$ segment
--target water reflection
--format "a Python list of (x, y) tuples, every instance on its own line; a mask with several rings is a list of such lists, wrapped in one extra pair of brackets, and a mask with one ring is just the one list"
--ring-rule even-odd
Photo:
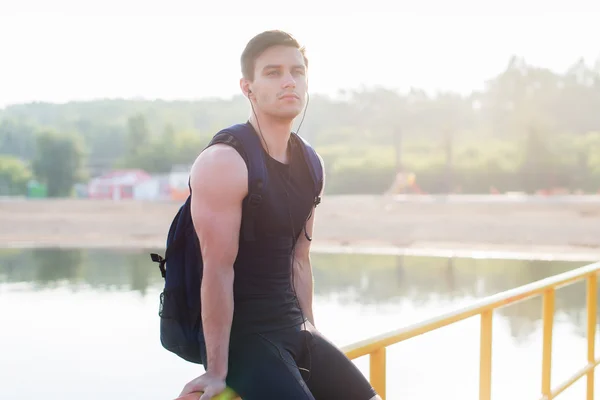
[[(41, 395), (64, 400), (78, 399), (84, 392), (87, 399), (126, 398), (167, 399), (180, 389), (181, 384), (197, 373), (199, 367), (184, 363), (161, 348), (158, 339), (157, 299), (163, 281), (157, 266), (150, 261), (147, 251), (129, 251), (36, 249), (32, 250), (0, 250), (0, 321), (6, 324), (0, 332), (0, 376), (15, 376), (10, 385), (0, 385), (0, 398), (25, 399)], [(415, 322), (473, 300), (579, 267), (583, 263), (356, 255), (313, 254), (312, 258), (315, 277), (315, 314), (319, 328), (341, 345)], [(433, 376), (446, 379), (461, 399), (476, 398), (478, 362), (478, 321), (472, 319), (440, 333), (432, 333), (398, 345), (389, 354), (389, 398), (433, 399), (451, 393), (431, 385), (426, 374), (432, 363), (424, 353), (430, 351), (435, 358), (441, 354), (452, 361), (437, 366)], [(520, 393), (538, 394), (539, 383), (541, 298), (536, 298), (498, 310), (494, 320), (496, 355), (495, 382), (507, 382), (494, 388), (499, 398), (518, 399)], [(557, 383), (585, 363), (585, 285), (580, 283), (558, 290), (556, 300), (557, 316), (555, 346), (568, 354), (554, 356), (560, 361), (552, 374)], [(30, 388), (27, 376), (36, 366), (48, 379), (43, 390)], [(528, 354), (518, 366), (529, 372), (520, 372), (508, 357), (516, 357), (519, 352)], [(108, 383), (89, 392), (99, 379)], [(368, 363), (357, 361), (363, 371), (368, 372)], [(458, 388), (463, 381), (469, 383), (465, 388)], [(54, 375), (46, 373), (55, 368)]]
[(160, 275), (156, 276), (157, 270), (153, 269), (146, 252), (91, 250), (71, 249), (67, 250), (55, 249), (34, 249), (30, 250), (0, 250), (0, 282), (14, 283), (21, 282), (30, 283), (33, 290), (38, 290), (66, 285), (74, 289), (82, 285), (88, 286), (96, 289), (112, 289), (130, 291), (137, 291), (145, 295), (150, 285), (161, 283)]
[[(406, 300), (417, 306), (423, 306), (430, 302), (443, 303), (453, 303), (457, 300), (477, 298), (493, 294), (567, 271), (583, 264), (576, 262), (515, 261), (476, 259), (446, 259), (434, 257), (316, 254), (313, 258), (315, 281), (315, 295), (326, 298), (334, 294), (341, 305), (359, 304), (363, 306), (382, 304)], [(148, 252), (132, 251), (35, 249), (31, 250), (0, 250), (0, 283), (30, 283), (32, 291), (63, 286), (76, 290), (84, 286), (101, 290), (105, 289), (137, 292), (145, 297), (149, 287), (161, 285), (163, 281), (157, 268), (149, 261)], [(498, 311), (510, 321), (511, 332), (515, 338), (525, 337), (536, 329), (540, 316), (541, 298), (535, 298)], [(584, 315), (580, 312), (585, 306), (585, 297), (579, 284), (560, 289), (556, 304), (557, 312), (566, 314), (575, 327), (582, 326)], [(585, 336), (585, 330), (578, 329), (578, 333)]]

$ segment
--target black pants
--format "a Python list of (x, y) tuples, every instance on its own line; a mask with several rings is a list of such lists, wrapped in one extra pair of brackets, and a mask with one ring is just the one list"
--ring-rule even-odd
[(377, 394), (359, 369), (333, 344), (308, 323), (302, 325), (272, 332), (248, 335), (232, 340), (230, 344), (228, 373), (226, 381), (227, 385), (238, 393), (243, 400), (368, 400)]

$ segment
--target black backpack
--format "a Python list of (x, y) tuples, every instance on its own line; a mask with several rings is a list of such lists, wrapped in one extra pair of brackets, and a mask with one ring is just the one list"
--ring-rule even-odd
[[(203, 266), (199, 243), (192, 221), (190, 207), (192, 194), (190, 186), (190, 194), (175, 216), (168, 231), (164, 258), (158, 254), (151, 252), (151, 259), (159, 264), (161, 274), (165, 281), (164, 288), (160, 295), (159, 313), (160, 319), (160, 339), (163, 347), (190, 362), (201, 364), (202, 322), (201, 315), (200, 292)], [(207, 147), (221, 142), (233, 146), (245, 160), (249, 176), (249, 192), (243, 203), (242, 223), (240, 232), (242, 240), (255, 241), (254, 224), (257, 209), (261, 206), (262, 192), (267, 185), (267, 174), (262, 145), (259, 138), (250, 125), (246, 123), (232, 126), (217, 133)], [(301, 137), (292, 132), (303, 148), (303, 153), (313, 179), (315, 206), (320, 202), (320, 194), (323, 183), (323, 173), (322, 166), (315, 150)]]

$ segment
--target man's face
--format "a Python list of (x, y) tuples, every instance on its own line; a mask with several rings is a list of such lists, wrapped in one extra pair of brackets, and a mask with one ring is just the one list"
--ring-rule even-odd
[(305, 105), (307, 89), (306, 67), (301, 53), (297, 48), (286, 46), (274, 46), (263, 52), (255, 61), (255, 69), (254, 80), (249, 86), (252, 91), (256, 107), (263, 113), (278, 119), (292, 120), (299, 115)]

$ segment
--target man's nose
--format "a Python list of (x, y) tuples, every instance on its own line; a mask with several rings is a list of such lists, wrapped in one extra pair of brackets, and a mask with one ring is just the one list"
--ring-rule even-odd
[(296, 82), (292, 74), (288, 73), (283, 77), (283, 81), (282, 84), (283, 88), (295, 88), (296, 86)]

